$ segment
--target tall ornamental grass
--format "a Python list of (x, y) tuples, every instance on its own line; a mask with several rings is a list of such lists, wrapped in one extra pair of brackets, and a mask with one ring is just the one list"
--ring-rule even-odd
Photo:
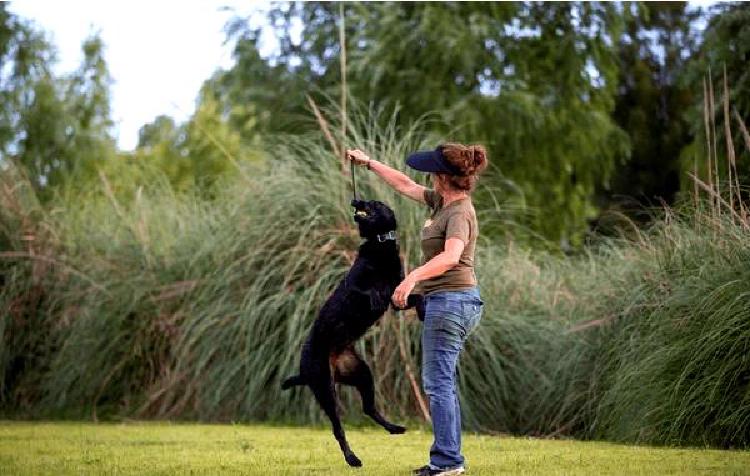
[[(152, 418), (229, 421), (325, 422), (307, 389), (281, 392), (280, 381), (297, 370), (300, 346), (321, 305), (352, 262), (359, 239), (351, 216), (349, 183), (326, 141), (315, 137), (289, 137), (268, 146), (263, 165), (244, 166), (234, 178), (223, 180), (210, 200), (193, 193), (176, 194), (158, 177), (123, 191), (105, 174), (89, 192), (64, 195), (54, 206), (42, 208), (15, 169), (3, 170), (0, 218), (0, 408), (5, 417)], [(634, 240), (608, 239), (574, 257), (530, 250), (506, 235), (481, 236), (477, 259), (481, 292), (486, 305), (480, 328), (470, 338), (460, 364), (459, 379), (465, 428), (477, 430), (657, 443), (746, 447), (750, 441), (750, 275), (750, 239), (744, 223), (698, 209), (680, 214), (669, 211)], [(392, 419), (424, 418), (424, 396), (420, 389), (420, 324), (411, 313), (389, 313), (357, 345), (374, 370), (379, 404)], [(419, 128), (400, 130), (380, 114), (362, 114), (349, 125), (349, 142), (402, 169), (407, 151), (435, 145)], [(361, 168), (356, 174), (362, 197), (387, 201), (397, 212), (401, 250), (408, 269), (420, 263), (418, 233), (427, 210), (398, 196)], [(482, 224), (508, 223), (502, 204), (479, 210)], [(343, 388), (343, 410), (350, 419), (361, 419), (357, 394)]]

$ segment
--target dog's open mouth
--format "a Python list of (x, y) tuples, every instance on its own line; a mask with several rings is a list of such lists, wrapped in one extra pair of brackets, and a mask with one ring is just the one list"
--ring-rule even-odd
[(355, 216), (364, 217), (368, 216), (367, 215), (367, 212), (363, 210), (358, 210), (355, 212)]

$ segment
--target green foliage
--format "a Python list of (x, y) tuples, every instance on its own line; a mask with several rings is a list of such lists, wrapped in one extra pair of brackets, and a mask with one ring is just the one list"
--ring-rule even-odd
[[(727, 3), (712, 8), (702, 44), (695, 25), (700, 16), (683, 2), (654, 4), (582, 2), (551, 4), (528, 2), (371, 3), (345, 3), (349, 95), (379, 108), (399, 106), (398, 123), (403, 125), (429, 114), (438, 119), (429, 126), (435, 137), (425, 146), (448, 140), (485, 143), (489, 148), (492, 166), (485, 180), (490, 186), (476, 196), (479, 202), (490, 206), (500, 196), (519, 224), (554, 247), (577, 248), (602, 209), (621, 206), (621, 197), (635, 198), (640, 204), (661, 199), (673, 204), (679, 191), (693, 187), (686, 174), (705, 148), (700, 96), (703, 77), (711, 69), (718, 129), (724, 127), (720, 108), (723, 69), (726, 64), (733, 108), (746, 123), (749, 118), (747, 93), (747, 6)], [(208, 79), (199, 93), (197, 109), (184, 125), (161, 116), (148, 125), (134, 158), (118, 157), (110, 134), (109, 77), (102, 42), (95, 34), (83, 44), (84, 60), (79, 70), (59, 79), (49, 71), (56, 54), (42, 32), (0, 6), (0, 97), (6, 106), (0, 113), (0, 150), (3, 156), (23, 164), (44, 202), (58, 193), (74, 193), (99, 180), (98, 169), (122, 171), (128, 177), (142, 176), (144, 168), (161, 168), (178, 191), (198, 186), (209, 197), (218, 178), (238, 173), (237, 162), (258, 160), (260, 140), (279, 134), (306, 134), (319, 127), (311, 119), (307, 95), (320, 103), (340, 93), (339, 5), (323, 2), (275, 3), (268, 17), (281, 45), (279, 51), (266, 58), (259, 53), (260, 32), (239, 17), (227, 25), (228, 38), (235, 41), (235, 66)], [(738, 159), (742, 185), (750, 176), (746, 151)], [(736, 145), (743, 140), (737, 127), (732, 128)], [(299, 39), (294, 25), (303, 25)], [(127, 172), (122, 166), (137, 164)]]
[[(657, 204), (660, 199), (673, 204), (681, 185), (689, 180), (680, 167), (680, 153), (685, 144), (691, 140), (688, 122), (685, 113), (700, 96), (700, 89), (681, 80), (687, 64), (697, 47), (698, 40), (693, 24), (698, 18), (698, 12), (689, 9), (687, 2), (653, 2), (627, 6), (625, 19), (625, 28), (617, 44), (619, 67), (618, 89), (613, 117), (630, 138), (632, 146), (631, 159), (616, 169), (610, 187), (601, 191), (603, 199), (647, 219), (639, 208), (644, 204)], [(633, 200), (637, 208), (632, 209)]]
[[(688, 135), (678, 112), (691, 102), (691, 88), (711, 65), (714, 101), (720, 104), (724, 62), (739, 118), (748, 119), (746, 92), (747, 7), (726, 5), (709, 23), (705, 41), (682, 84), (674, 76), (693, 47), (685, 5), (635, 6), (577, 2), (565, 4), (370, 3), (346, 5), (350, 94), (370, 101), (368, 109), (354, 103), (345, 136), (334, 138), (400, 168), (407, 153), (447, 139), (487, 143), (495, 167), (477, 192), (483, 235), (477, 267), (488, 310), (462, 361), (460, 377), (465, 426), (474, 429), (662, 443), (748, 447), (750, 443), (749, 356), (747, 230), (742, 223), (700, 209), (659, 221), (633, 241), (605, 240), (573, 257), (531, 252), (515, 238), (529, 229), (563, 245), (580, 243), (588, 220), (597, 214), (597, 190), (654, 192), (676, 173), (675, 152)], [(0, 6), (0, 94), (6, 105), (0, 115), (0, 409), (6, 414), (36, 416), (83, 415), (322, 422), (318, 408), (305, 392), (280, 393), (278, 382), (295, 371), (299, 347), (317, 310), (348, 267), (358, 241), (339, 164), (317, 132), (304, 96), (335, 97), (339, 86), (337, 7), (314, 3), (278, 6), (271, 14), (283, 32), (281, 54), (269, 59), (259, 56), (257, 37), (241, 20), (232, 24), (237, 64), (204, 83), (195, 113), (182, 125), (163, 115), (143, 127), (136, 153), (116, 155), (109, 131), (109, 77), (98, 37), (85, 41), (82, 67), (67, 78), (55, 78), (48, 69), (55, 55), (43, 36)], [(359, 344), (378, 377), (378, 397), (395, 417), (419, 417), (409, 373), (419, 368), (419, 324), (412, 318), (389, 314)], [(420, 261), (416, 234), (425, 212), (359, 170), (362, 196), (384, 200), (395, 207), (401, 227), (401, 246), (408, 268)], [(305, 23), (301, 42), (294, 41), (288, 27), (298, 16)], [(704, 126), (697, 114), (691, 121), (695, 137)], [(357, 401), (351, 392), (343, 392), (348, 406)], [(634, 162), (621, 167), (632, 146)], [(721, 106), (714, 117), (722, 132)], [(663, 56), (649, 46), (654, 36)], [(330, 121), (339, 111), (323, 111)], [(692, 155), (705, 144), (692, 143)]]
[(0, 78), (0, 93), (4, 106), (0, 118), (0, 153), (23, 166), (42, 199), (46, 201), (52, 197), (55, 189), (70, 181), (81, 181), (92, 175), (98, 162), (102, 162), (114, 153), (114, 143), (109, 134), (111, 123), (109, 116), (109, 75), (103, 55), (103, 44), (97, 36), (90, 37), (83, 44), (84, 59), (80, 69), (68, 77), (57, 78), (50, 71), (54, 58), (54, 51), (42, 34), (24, 21), (9, 13), (4, 3), (0, 8), (3, 32), (0, 36), (0, 50), (3, 55), (0, 64), (7, 65)]
[(290, 59), (285, 57), (275, 58), (271, 61), (261, 56), (259, 46), (261, 31), (251, 29), (243, 19), (236, 19), (227, 26), (228, 34), (236, 40), (233, 54), (236, 64), (228, 70), (216, 72), (206, 83), (214, 99), (219, 103), (222, 111), (232, 128), (240, 132), (244, 140), (254, 140), (256, 133), (266, 134), (299, 131), (301, 126), (309, 130), (310, 114), (306, 107), (305, 95), (310, 92), (312, 83), (309, 77), (289, 67), (284, 61)]
[[(268, 147), (268, 161), (242, 163), (242, 174), (221, 182), (210, 202), (195, 189), (177, 195), (165, 180), (120, 197), (106, 190), (67, 202), (44, 213), (19, 199), (0, 217), (14, 254), (2, 257), (4, 286), (0, 290), (0, 308), (8, 313), (0, 347), (2, 411), (8, 415), (130, 417), (321, 422), (325, 419), (307, 391), (281, 392), (279, 382), (296, 371), (299, 348), (319, 308), (348, 267), (359, 239), (352, 225), (349, 195), (338, 161), (320, 140), (294, 135)], [(747, 233), (742, 225), (697, 211), (696, 219), (669, 215), (634, 242), (609, 240), (577, 257), (532, 252), (512, 241), (503, 243), (484, 234), (476, 259), (486, 311), (478, 331), (469, 339), (459, 375), (464, 425), (469, 429), (677, 444), (747, 447), (750, 443), (750, 406), (747, 401), (750, 329), (742, 298), (749, 293)], [(420, 325), (413, 317), (390, 314), (358, 344), (376, 374), (378, 397), (394, 418), (420, 417), (408, 372), (419, 374)], [(349, 135), (353, 145), (371, 149), (390, 164), (398, 164), (406, 151), (423, 146), (428, 139), (417, 129), (403, 130), (376, 110), (355, 115)], [(397, 210), (401, 248), (409, 268), (419, 262), (417, 231), (427, 212), (362, 171), (356, 171), (365, 197), (385, 200)], [(496, 209), (481, 208), (482, 224), (503, 218)], [(344, 390), (345, 407), (358, 406), (357, 396)], [(8, 224), (27, 221), (22, 232)], [(33, 245), (34, 257), (19, 253)], [(23, 236), (37, 234), (31, 245)]]
[[(33, 29), (30, 25), (9, 12), (7, 2), (0, 5), (0, 66), (0, 96), (3, 106), (0, 110), (0, 152), (3, 157), (14, 156), (18, 154), (18, 141), (23, 138), (24, 134), (20, 126), (22, 122), (21, 112), (29, 108), (37, 98), (35, 92), (37, 82), (49, 83), (49, 64), (53, 57), (53, 52), (42, 34)], [(49, 89), (49, 84), (38, 86), (44, 98), (45, 94), (44, 89)]]
[(246, 122), (242, 125), (230, 125), (231, 119), (221, 110), (209, 82), (202, 90), (198, 108), (186, 123), (178, 126), (168, 116), (158, 116), (153, 123), (144, 125), (140, 130), (138, 147), (135, 153), (136, 160), (161, 170), (176, 190), (185, 191), (195, 188), (210, 195), (217, 180), (238, 173), (241, 162), (260, 160), (260, 144), (258, 135), (254, 131), (254, 123), (252, 117), (245, 117)]
[[(524, 196), (514, 204), (533, 212), (516, 217), (553, 242), (580, 244), (587, 221), (598, 212), (592, 199), (595, 188), (609, 181), (616, 162), (628, 156), (628, 138), (610, 118), (617, 75), (616, 57), (610, 45), (620, 32), (621, 22), (617, 5), (579, 2), (557, 4), (428, 2), (424, 3), (368, 3), (346, 5), (347, 51), (349, 67), (348, 87), (353, 97), (379, 105), (400, 105), (399, 119), (403, 125), (428, 113), (437, 112), (443, 119), (433, 126), (440, 139), (487, 143), (493, 168), (488, 179), (498, 185), (508, 178), (517, 183)], [(257, 32), (252, 31), (238, 19), (229, 31), (237, 40), (237, 65), (222, 75), (227, 105), (254, 102), (259, 110), (275, 110), (278, 117), (266, 127), (277, 132), (286, 120), (291, 126), (284, 131), (299, 130), (296, 117), (306, 111), (305, 93), (335, 95), (339, 84), (338, 6), (314, 2), (302, 4), (281, 4), (269, 14), (281, 40), (280, 54), (265, 61), (257, 53)], [(272, 80), (284, 93), (267, 98), (257, 92)], [(290, 26), (296, 18), (305, 25), (299, 42), (292, 37)], [(485, 196), (479, 199), (489, 204), (492, 198)]]
[(144, 126), (139, 148), (134, 155), (117, 153), (111, 133), (110, 100), (109, 88), (112, 81), (104, 56), (105, 46), (97, 34), (87, 38), (82, 45), (84, 59), (79, 69), (68, 75), (56, 78), (50, 69), (54, 61), (54, 49), (35, 28), (7, 11), (5, 3), (0, 8), (0, 64), (5, 65), (0, 75), (0, 96), (6, 106), (0, 113), (0, 165), (11, 160), (24, 168), (42, 201), (53, 201), (59, 194), (70, 197), (86, 195), (91, 185), (100, 182), (100, 172), (108, 177), (114, 193), (133, 193), (147, 181), (158, 177), (160, 168), (178, 191), (197, 186), (208, 194), (219, 177), (237, 172), (237, 160), (257, 160), (258, 136), (253, 132), (254, 124), (251, 118), (243, 117), (243, 122), (233, 119), (239, 108), (220, 109), (209, 81), (201, 92), (199, 106), (187, 123), (178, 126), (170, 119), (160, 115), (153, 124)]
[(114, 156), (115, 144), (109, 132), (113, 124), (110, 115), (110, 95), (109, 88), (112, 82), (104, 56), (104, 42), (96, 35), (85, 40), (82, 46), (84, 59), (80, 69), (67, 78), (65, 96), (69, 113), (74, 119), (72, 126), (67, 132), (72, 166), (71, 181), (87, 181), (94, 177), (97, 167)]
[(743, 2), (728, 2), (720, 4), (715, 7), (714, 15), (710, 18), (704, 34), (704, 40), (694, 66), (693, 72), (699, 79), (711, 68), (715, 84), (721, 84), (724, 66), (726, 67), (729, 83), (732, 89), (730, 99), (746, 121), (750, 115), (750, 74), (745, 66), (750, 58), (750, 6)]
[(142, 126), (139, 132), (139, 139), (135, 156), (139, 162), (153, 164), (168, 177), (175, 188), (184, 189), (187, 185), (187, 181), (193, 178), (187, 176), (189, 168), (189, 159), (185, 157), (185, 150), (180, 146), (184, 141), (184, 129), (177, 126), (172, 118), (162, 115), (155, 118), (153, 122)]
[(656, 243), (671, 243), (662, 250), (653, 247), (653, 258), (659, 263), (637, 287), (630, 311), (615, 326), (615, 338), (601, 349), (608, 389), (603, 395), (593, 434), (625, 440), (634, 439), (669, 443), (714, 444), (729, 447), (747, 444), (750, 431), (744, 424), (750, 389), (750, 363), (747, 357), (750, 346), (750, 331), (747, 307), (742, 304), (748, 278), (743, 262), (748, 259), (748, 248), (745, 244), (746, 232), (740, 227), (726, 226), (719, 235), (697, 234), (678, 225), (660, 230)]
[[(746, 124), (750, 121), (750, 76), (747, 65), (750, 60), (750, 5), (744, 2), (728, 2), (719, 4), (713, 8), (714, 15), (709, 19), (704, 34), (704, 40), (686, 72), (685, 80), (703, 99), (704, 83), (706, 90), (705, 96), (713, 98), (715, 105), (713, 114), (708, 114), (718, 130), (723, 132), (725, 125), (723, 106), (725, 70), (729, 91), (729, 100), (731, 105), (730, 124), (735, 144), (747, 143), (738, 126), (736, 115)], [(686, 148), (683, 158), (683, 169), (692, 170), (695, 157), (704, 155), (707, 149), (703, 102), (696, 100), (688, 112), (693, 140)], [(750, 148), (738, 147), (736, 151), (738, 171), (742, 185), (746, 186), (750, 181)], [(724, 141), (719, 141), (716, 151), (720, 173), (726, 174), (727, 153)], [(700, 173), (701, 177), (707, 180), (707, 173)], [(713, 85), (713, 96), (709, 89)]]

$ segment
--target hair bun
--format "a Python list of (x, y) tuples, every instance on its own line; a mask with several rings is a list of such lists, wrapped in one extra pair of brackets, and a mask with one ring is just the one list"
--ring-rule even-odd
[(487, 160), (486, 151), (483, 146), (479, 145), (471, 145), (470, 149), (472, 156), (472, 170), (470, 174), (477, 174), (482, 172), (486, 168), (487, 164)]
[(464, 145), (456, 143), (447, 143), (442, 146), (442, 151), (448, 162), (460, 172), (459, 176), (468, 177), (477, 175), (483, 171), (487, 165), (486, 149), (480, 145)]

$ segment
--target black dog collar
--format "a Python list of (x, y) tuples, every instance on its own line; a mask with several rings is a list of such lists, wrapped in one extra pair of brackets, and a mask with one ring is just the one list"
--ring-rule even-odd
[(376, 235), (377, 239), (378, 242), (382, 242), (389, 241), (389, 240), (396, 241), (397, 237), (395, 230), (392, 230), (387, 233), (383, 234)]

